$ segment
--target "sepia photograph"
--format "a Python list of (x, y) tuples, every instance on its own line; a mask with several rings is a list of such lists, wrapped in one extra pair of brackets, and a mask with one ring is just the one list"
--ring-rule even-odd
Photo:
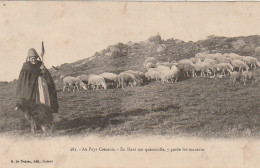
[(259, 141), (260, 133), (260, 2), (142, 2), (52, 1), (0, 1), (0, 145), (0, 164), (7, 168), (38, 168), (135, 167), (176, 167), (180, 168), (201, 167), (258, 167), (260, 163), (257, 159), (260, 155)]

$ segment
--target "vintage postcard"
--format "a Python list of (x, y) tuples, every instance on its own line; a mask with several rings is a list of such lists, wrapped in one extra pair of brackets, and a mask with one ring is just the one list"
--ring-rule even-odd
[(139, 168), (143, 167), (208, 168), (245, 168), (258, 167), (260, 154), (260, 30), (260, 3), (256, 2), (124, 2), (64, 1), (0, 1), (0, 8), (0, 129), (0, 167), (9, 168), (89, 168), (126, 167)]

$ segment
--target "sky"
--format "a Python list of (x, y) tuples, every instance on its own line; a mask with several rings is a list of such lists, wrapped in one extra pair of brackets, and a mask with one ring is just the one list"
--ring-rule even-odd
[(260, 35), (260, 3), (256, 2), (186, 2), (93, 2), (73, 1), (58, 2), (50, 1), (28, 2), (10, 1), (12, 2), (0, 1), (0, 81), (9, 81), (18, 78), (22, 65), (25, 62), (29, 48), (35, 48), (40, 55), (41, 51), (41, 42), (44, 41), (45, 49), (44, 62), (47, 68), (65, 63), (69, 63), (92, 56), (96, 52), (100, 51), (108, 46), (119, 42), (126, 43), (129, 41), (138, 42), (145, 40), (159, 32), (163, 39), (173, 38), (188, 41), (195, 41), (208, 38), (206, 36), (213, 35), (231, 37), (237, 36)]

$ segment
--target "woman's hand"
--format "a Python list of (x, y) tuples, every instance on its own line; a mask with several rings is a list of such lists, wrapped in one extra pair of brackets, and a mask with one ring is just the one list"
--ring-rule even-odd
[(41, 70), (46, 69), (46, 68), (43, 63), (40, 67)]

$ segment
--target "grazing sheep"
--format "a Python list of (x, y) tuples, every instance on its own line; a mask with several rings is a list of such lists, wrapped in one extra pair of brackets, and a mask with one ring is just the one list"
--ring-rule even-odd
[(195, 69), (191, 64), (187, 64), (179, 63), (177, 65), (178, 69), (184, 73), (187, 77), (189, 77), (189, 73), (191, 73), (193, 78), (194, 76), (195, 78)]
[(128, 74), (133, 78), (134, 82), (132, 82), (134, 83), (130, 82), (130, 86), (133, 87), (138, 86), (142, 84), (143, 84), (143, 80), (141, 78), (138, 74), (129, 72), (124, 72), (127, 74)]
[(218, 61), (213, 59), (207, 58), (204, 60), (205, 63), (216, 64), (217, 62)]
[(179, 63), (180, 64), (188, 64), (192, 65), (193, 64), (192, 60), (188, 59), (182, 59), (184, 60), (180, 60)]
[(158, 81), (160, 77), (160, 73), (154, 68), (152, 68), (148, 69), (149, 70), (145, 73), (145, 77), (146, 77), (148, 81), (154, 79), (157, 81)]
[(209, 68), (211, 64), (207, 62), (202, 61), (204, 62), (199, 62), (196, 64), (200, 64), (208, 68)]
[(205, 67), (205, 71), (204, 71), (207, 75), (207, 76), (212, 74), (212, 71), (211, 73), (210, 68), (212, 64), (211, 64), (207, 62), (197, 62), (200, 64), (204, 66)]
[(200, 72), (200, 76), (203, 77), (205, 77), (205, 73), (210, 74), (208, 73), (212, 73), (211, 72), (207, 67), (200, 63), (197, 63), (192, 65), (194, 67), (195, 71), (194, 76), (197, 77), (197, 76), (196, 72)]
[(146, 82), (147, 80), (147, 79), (144, 72), (138, 71), (129, 70), (124, 72), (129, 73), (130, 73), (136, 76), (141, 82), (142, 83)]
[(170, 68), (169, 67), (160, 65), (161, 66), (156, 67), (155, 69), (158, 73), (157, 79), (160, 80), (158, 79), (162, 79), (163, 75), (169, 71), (170, 71)]
[(70, 91), (69, 87), (72, 86), (73, 86), (73, 92), (77, 89), (79, 92), (79, 87), (83, 87), (84, 90), (87, 90), (86, 85), (81, 81), (79, 76), (77, 77), (73, 77), (70, 76), (63, 78), (63, 90), (64, 92), (67, 88), (68, 91)]
[(79, 88), (84, 88), (82, 89), (87, 90), (88, 86), (88, 84), (83, 83), (85, 82), (80, 81), (79, 86)]
[(228, 57), (223, 56), (221, 57), (220, 57), (216, 59), (217, 63), (229, 63), (233, 60), (232, 59)]
[(135, 78), (137, 78), (141, 84), (143, 84), (145, 79), (145, 77), (144, 73), (139, 71), (128, 70), (126, 71), (125, 72), (125, 73), (129, 73), (135, 76)]
[(165, 71), (171, 70), (170, 69), (170, 67), (159, 65), (161, 66), (159, 66), (155, 68), (158, 72), (163, 73)]
[(190, 59), (194, 65), (195, 64), (198, 62), (201, 62), (201, 60), (197, 58), (190, 58)]
[(159, 65), (161, 66), (155, 67), (157, 68), (153, 68), (147, 69), (149, 70), (145, 73), (145, 77), (147, 78), (147, 80), (155, 79), (157, 81), (161, 79), (162, 79), (163, 74), (168, 71), (170, 70), (170, 68), (165, 66)]
[(197, 58), (203, 61), (206, 59), (211, 59), (216, 60), (217, 58), (222, 56), (222, 54), (221, 53), (209, 54), (203, 53), (199, 53), (195, 55), (195, 58)]
[(240, 56), (236, 54), (232, 53), (231, 53), (227, 56), (233, 60), (238, 60), (243, 61), (243, 56)]
[(118, 80), (118, 75), (113, 73), (103, 72), (105, 73), (100, 74), (100, 76), (102, 76), (107, 84), (109, 84), (113, 86), (116, 86), (117, 88)]
[(208, 74), (207, 75), (207, 76), (213, 73), (210, 71), (210, 68), (212, 64), (205, 62), (199, 62), (197, 63), (205, 67), (204, 73)]
[(124, 89), (124, 86), (130, 86), (132, 87), (137, 85), (139, 81), (133, 74), (123, 72), (119, 74), (118, 77), (118, 87), (120, 87), (121, 85), (122, 89)]
[(165, 66), (171, 68), (171, 67), (173, 64), (174, 63), (164, 62), (162, 63), (158, 63), (154, 64), (157, 66), (155, 67), (161, 66)]
[(234, 71), (234, 67), (229, 63), (222, 63), (222, 65), (226, 65), (231, 71)]
[(90, 75), (89, 74), (89, 78), (88, 83), (92, 88), (97, 90), (101, 87), (105, 89), (105, 90), (107, 89), (107, 85), (104, 78), (103, 77), (98, 75), (92, 75), (94, 74)]
[(145, 75), (148, 80), (155, 79), (157, 81), (161, 79), (162, 79), (162, 77), (166, 72), (170, 71), (170, 68), (165, 66), (161, 66), (162, 65), (158, 66), (159, 67), (153, 69), (149, 69), (145, 74)]
[(205, 67), (199, 64), (193, 64), (192, 66), (194, 67), (195, 71), (194, 76), (197, 77), (197, 72), (200, 72), (201, 73), (201, 77), (204, 75), (205, 78), (204, 69)]
[(211, 70), (213, 74), (213, 77), (215, 77), (218, 69), (218, 64), (211, 64), (209, 68), (209, 70)]
[(208, 54), (207, 57), (208, 59), (212, 59), (216, 60), (217, 58), (222, 57), (222, 54), (220, 53), (216, 53), (212, 54)]
[[(88, 75), (83, 74), (79, 76), (79, 79), (86, 85), (87, 88), (89, 85), (88, 85), (88, 79), (89, 79), (89, 76)], [(83, 87), (83, 86), (80, 86)], [(82, 84), (81, 85), (82, 85)]]
[(175, 79), (175, 83), (177, 83), (179, 75), (180, 70), (174, 65), (173, 65), (170, 70), (164, 73), (162, 77), (162, 83), (166, 82), (168, 83), (170, 79), (173, 84), (173, 79)]
[(147, 78), (145, 77), (145, 73), (143, 72), (137, 71), (139, 76), (140, 76), (144, 83), (147, 82)]
[(238, 71), (244, 71), (244, 69), (249, 70), (249, 68), (247, 64), (240, 60), (232, 60), (231, 63), (234, 68), (238, 68)]
[(258, 66), (260, 66), (260, 62), (254, 57), (249, 56), (245, 56), (244, 58), (243, 56), (243, 61), (253, 69), (254, 67), (254, 69)]
[(217, 65), (217, 71), (220, 71), (224, 77), (225, 76), (227, 75), (224, 73), (229, 72), (230, 74), (231, 70), (232, 72), (234, 67), (229, 63), (220, 63), (218, 64)]
[(82, 82), (88, 82), (89, 76), (84, 74), (82, 75), (79, 76), (79, 77)]
[(156, 66), (154, 63), (150, 62), (144, 64), (144, 68), (148, 70), (150, 68), (155, 68)]
[(241, 74), (240, 76), (240, 72), (234, 71), (235, 72), (230, 72), (230, 83), (235, 83), (238, 79), (239, 81)]
[(242, 79), (245, 86), (246, 84), (246, 82), (251, 80), (253, 84), (254, 80), (256, 83), (257, 80), (255, 76), (252, 72), (248, 71), (244, 71), (243, 73), (242, 71)]
[(177, 63), (176, 65), (172, 65), (171, 68), (171, 70), (178, 70), (177, 65), (176, 67)]

